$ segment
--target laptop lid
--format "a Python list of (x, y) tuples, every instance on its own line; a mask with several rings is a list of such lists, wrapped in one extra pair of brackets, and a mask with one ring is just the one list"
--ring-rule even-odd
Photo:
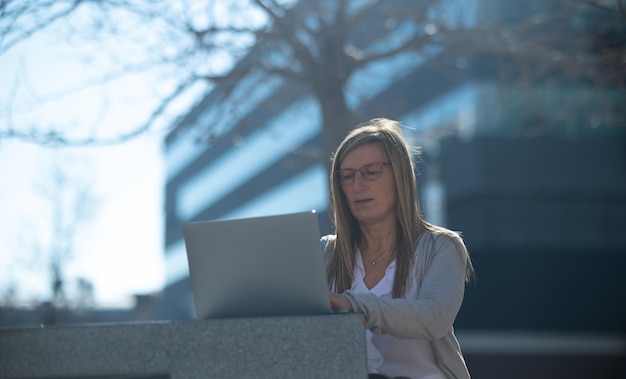
[(219, 221), (206, 221), (183, 224), (183, 229), (196, 315), (197, 319), (216, 318), (285, 316), (327, 314), (331, 312), (317, 216), (314, 211), (279, 215)]

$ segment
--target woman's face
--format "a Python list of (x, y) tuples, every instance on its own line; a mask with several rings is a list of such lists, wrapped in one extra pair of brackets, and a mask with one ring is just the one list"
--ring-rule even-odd
[[(396, 216), (396, 204), (397, 200), (396, 189), (392, 166), (387, 165), (382, 167), (382, 172), (379, 177), (369, 180), (364, 178), (361, 172), (354, 172), (354, 181), (350, 184), (340, 184), (345, 196), (352, 214), (361, 225), (374, 224), (384, 222), (395, 222)], [(377, 143), (368, 143), (359, 146), (346, 154), (339, 167), (340, 170), (351, 169), (361, 169), (365, 166), (373, 163), (384, 162), (388, 164), (389, 160), (382, 146)]]

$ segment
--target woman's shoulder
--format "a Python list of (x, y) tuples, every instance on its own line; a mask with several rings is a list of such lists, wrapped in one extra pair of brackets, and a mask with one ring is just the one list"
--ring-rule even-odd
[(336, 239), (336, 235), (326, 235), (321, 237), (321, 246), (324, 259), (324, 263), (327, 268), (334, 254), (334, 242)]
[(451, 243), (458, 246), (464, 246), (463, 239), (462, 241), (461, 233), (447, 228), (431, 224), (427, 224), (425, 228), (421, 232), (418, 240), (422, 243), (429, 243), (440, 246)]
[(322, 250), (326, 253), (330, 250), (334, 250), (334, 242), (336, 239), (336, 235), (330, 234), (321, 237), (320, 242), (321, 242)]
[(473, 281), (474, 269), (466, 246), (461, 236), (461, 233), (442, 227), (429, 224), (422, 233), (419, 238), (418, 247), (416, 251), (421, 249), (429, 257), (437, 256), (458, 257), (466, 264), (465, 277), (467, 282)]
[(325, 244), (335, 241), (336, 237), (336, 235), (334, 234), (329, 234), (321, 237), (321, 242)]

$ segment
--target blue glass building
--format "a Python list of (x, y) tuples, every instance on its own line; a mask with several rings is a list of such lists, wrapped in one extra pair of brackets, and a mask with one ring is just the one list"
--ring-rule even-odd
[[(551, 371), (583, 378), (587, 369), (597, 375), (619, 371), (626, 316), (626, 300), (619, 290), (624, 282), (619, 268), (626, 267), (626, 136), (625, 91), (621, 86), (600, 88), (586, 82), (541, 83), (525, 86), (498, 77), (493, 56), (449, 56), (445, 62), (432, 62), (409, 52), (367, 66), (353, 76), (347, 86), (348, 105), (362, 121), (375, 117), (388, 117), (404, 122), (408, 139), (424, 149), (418, 177), (423, 212), (427, 220), (461, 231), (477, 268), (477, 285), (467, 290), (465, 303), (457, 319), (457, 330), (475, 377), (487, 378), (503, 366), (516, 367), (507, 377), (549, 377)], [(216, 105), (222, 88), (218, 86), (191, 110), (164, 141), (167, 159), (166, 218), (166, 251), (167, 287), (163, 290), (162, 318), (174, 319), (192, 318), (193, 310), (181, 224), (192, 221), (247, 217), (317, 209), (323, 232), (332, 232), (328, 211), (328, 179), (329, 157), (321, 156), (321, 122), (319, 105), (304, 87), (252, 70), (233, 88), (241, 102)], [(507, 2), (477, 1), (475, 20), (502, 17)], [(198, 131), (208, 124), (223, 137), (213, 140)], [(543, 2), (529, 2), (515, 7), (531, 13)], [(456, 75), (447, 75), (446, 67), (455, 69)], [(523, 17), (520, 12), (507, 17)]]

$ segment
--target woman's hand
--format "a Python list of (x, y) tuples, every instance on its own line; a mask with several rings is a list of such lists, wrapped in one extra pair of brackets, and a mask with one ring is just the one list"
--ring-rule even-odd
[(337, 311), (344, 311), (351, 312), (353, 311), (352, 307), (350, 303), (345, 296), (342, 295), (334, 292), (330, 292), (330, 298), (331, 306), (332, 310)]

